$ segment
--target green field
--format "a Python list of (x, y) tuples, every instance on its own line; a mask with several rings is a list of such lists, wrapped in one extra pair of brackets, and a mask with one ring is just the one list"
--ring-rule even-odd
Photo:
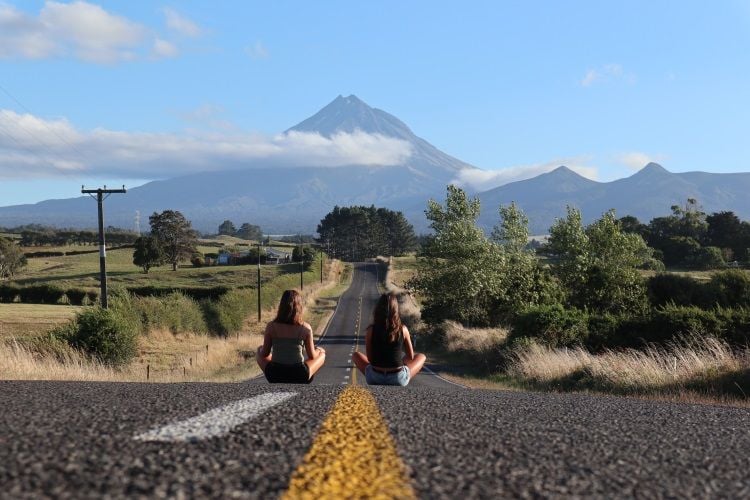
[[(107, 252), (107, 263), (108, 281), (110, 285), (175, 287), (182, 286), (205, 286), (254, 287), (257, 281), (257, 265), (193, 267), (185, 262), (174, 272), (168, 264), (153, 269), (147, 274), (132, 263), (133, 248), (111, 250)], [(28, 258), (28, 265), (14, 277), (13, 282), (20, 285), (47, 283), (65, 288), (72, 287), (95, 288), (99, 287), (99, 253), (54, 257)], [(280, 265), (263, 265), (261, 273), (264, 282), (284, 274), (297, 273), (299, 269), (298, 264), (284, 264)], [(204, 247), (215, 252), (221, 249), (215, 247)], [(50, 247), (39, 247), (40, 252)]]
[(0, 339), (14, 337), (18, 338), (35, 336), (42, 332), (47, 331), (54, 326), (69, 321), (82, 307), (57, 305), (17, 304), (0, 304)]

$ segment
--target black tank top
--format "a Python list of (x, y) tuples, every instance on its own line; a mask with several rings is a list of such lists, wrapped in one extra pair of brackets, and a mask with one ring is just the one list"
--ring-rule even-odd
[(381, 325), (373, 325), (372, 329), (371, 346), (372, 355), (369, 361), (373, 366), (383, 368), (397, 368), (403, 366), (403, 360), (402, 347), (404, 339), (403, 334), (403, 329), (400, 330), (398, 337), (395, 342), (390, 342), (385, 327)]

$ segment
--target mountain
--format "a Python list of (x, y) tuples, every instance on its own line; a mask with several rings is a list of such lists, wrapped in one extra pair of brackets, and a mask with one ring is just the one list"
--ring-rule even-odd
[[(230, 219), (236, 224), (247, 222), (260, 225), (267, 233), (313, 232), (321, 218), (336, 205), (373, 204), (403, 211), (423, 231), (426, 227), (423, 212), (428, 198), (443, 198), (446, 185), (454, 179), (459, 170), (476, 168), (444, 153), (413, 133), (409, 127), (393, 115), (369, 106), (354, 95), (346, 97), (340, 95), (316, 114), (290, 128), (286, 132), (310, 132), (330, 137), (338, 133), (353, 133), (359, 131), (408, 141), (412, 153), (402, 164), (389, 166), (368, 166), (358, 165), (327, 167), (304, 165), (279, 167), (261, 163), (249, 163), (245, 168), (180, 176), (168, 180), (156, 181), (131, 189), (124, 195), (111, 196), (105, 204), (105, 220), (108, 225), (132, 227), (136, 210), (145, 217), (155, 211), (170, 209), (181, 210), (199, 230), (214, 231), (223, 220)], [(91, 227), (96, 226), (96, 208), (87, 196), (63, 200), (48, 200), (36, 204), (0, 207), (0, 226), (11, 226), (33, 222), (60, 226)]]
[(618, 216), (632, 215), (646, 223), (654, 217), (668, 215), (672, 205), (685, 203), (688, 198), (695, 198), (707, 213), (726, 210), (731, 210), (744, 219), (750, 219), (750, 201), (746, 194), (750, 188), (750, 173), (733, 173), (729, 174), (698, 172), (672, 173), (655, 163), (650, 163), (641, 170), (629, 177), (606, 183), (589, 180), (564, 167), (531, 179), (507, 184), (478, 194), (483, 204), (480, 225), (489, 229), (497, 223), (497, 206), (515, 201), (524, 211), (530, 219), (530, 229), (533, 234), (546, 234), (554, 219), (565, 215), (566, 204), (581, 209), (585, 222), (590, 222), (611, 208), (616, 209)]

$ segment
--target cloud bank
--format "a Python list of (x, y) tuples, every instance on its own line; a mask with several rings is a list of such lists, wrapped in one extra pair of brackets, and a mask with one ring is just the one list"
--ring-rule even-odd
[(115, 131), (102, 128), (81, 132), (65, 119), (47, 120), (28, 114), (19, 114), (10, 110), (0, 110), (0, 178), (47, 177), (71, 174), (82, 177), (89, 176), (115, 175), (125, 178), (165, 178), (192, 173), (244, 168), (309, 166), (334, 167), (353, 165), (382, 166), (402, 164), (411, 156), (412, 150), (409, 142), (377, 134), (370, 134), (358, 131), (325, 137), (315, 133), (290, 132), (271, 136), (259, 134), (220, 131), (183, 134)]
[[(176, 57), (179, 52), (174, 42), (167, 40), (142, 24), (109, 12), (100, 6), (80, 0), (69, 3), (46, 1), (37, 16), (31, 15), (10, 5), (0, 3), (0, 58), (42, 59), (70, 57), (97, 64), (108, 64), (145, 58), (157, 58)], [(172, 9), (163, 9), (166, 27), (172, 32), (182, 36), (193, 37), (199, 36), (203, 31), (197, 24)]]
[(536, 164), (511, 166), (494, 170), (462, 170), (453, 182), (457, 185), (477, 191), (485, 191), (512, 182), (528, 179), (553, 170), (563, 165), (583, 176), (593, 180), (598, 179), (598, 169), (587, 164), (592, 158), (588, 156), (578, 156), (580, 157), (563, 158)]
[(632, 73), (626, 72), (620, 64), (610, 63), (612, 64), (606, 64), (600, 67), (588, 69), (586, 73), (580, 82), (581, 86), (588, 87), (601, 83), (616, 81), (624, 81), (627, 83), (632, 84), (636, 82), (636, 76)]

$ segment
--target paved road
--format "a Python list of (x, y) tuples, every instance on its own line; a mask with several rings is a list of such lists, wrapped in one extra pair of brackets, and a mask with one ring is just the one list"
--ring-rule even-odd
[[(287, 490), (290, 498), (307, 491), (318, 497), (331, 497), (382, 485), (399, 497), (445, 498), (580, 497), (607, 498), (750, 498), (750, 410), (653, 402), (601, 396), (541, 394), (459, 389), (427, 374), (418, 376), (408, 388), (378, 387), (360, 390), (344, 384), (352, 342), (362, 330), (371, 307), (374, 266), (358, 266), (350, 291), (344, 297), (328, 331), (329, 367), (309, 386), (272, 386), (262, 383), (215, 384), (201, 383), (163, 384), (0, 381), (0, 498), (275, 498)], [(360, 295), (364, 314), (356, 325)]]

